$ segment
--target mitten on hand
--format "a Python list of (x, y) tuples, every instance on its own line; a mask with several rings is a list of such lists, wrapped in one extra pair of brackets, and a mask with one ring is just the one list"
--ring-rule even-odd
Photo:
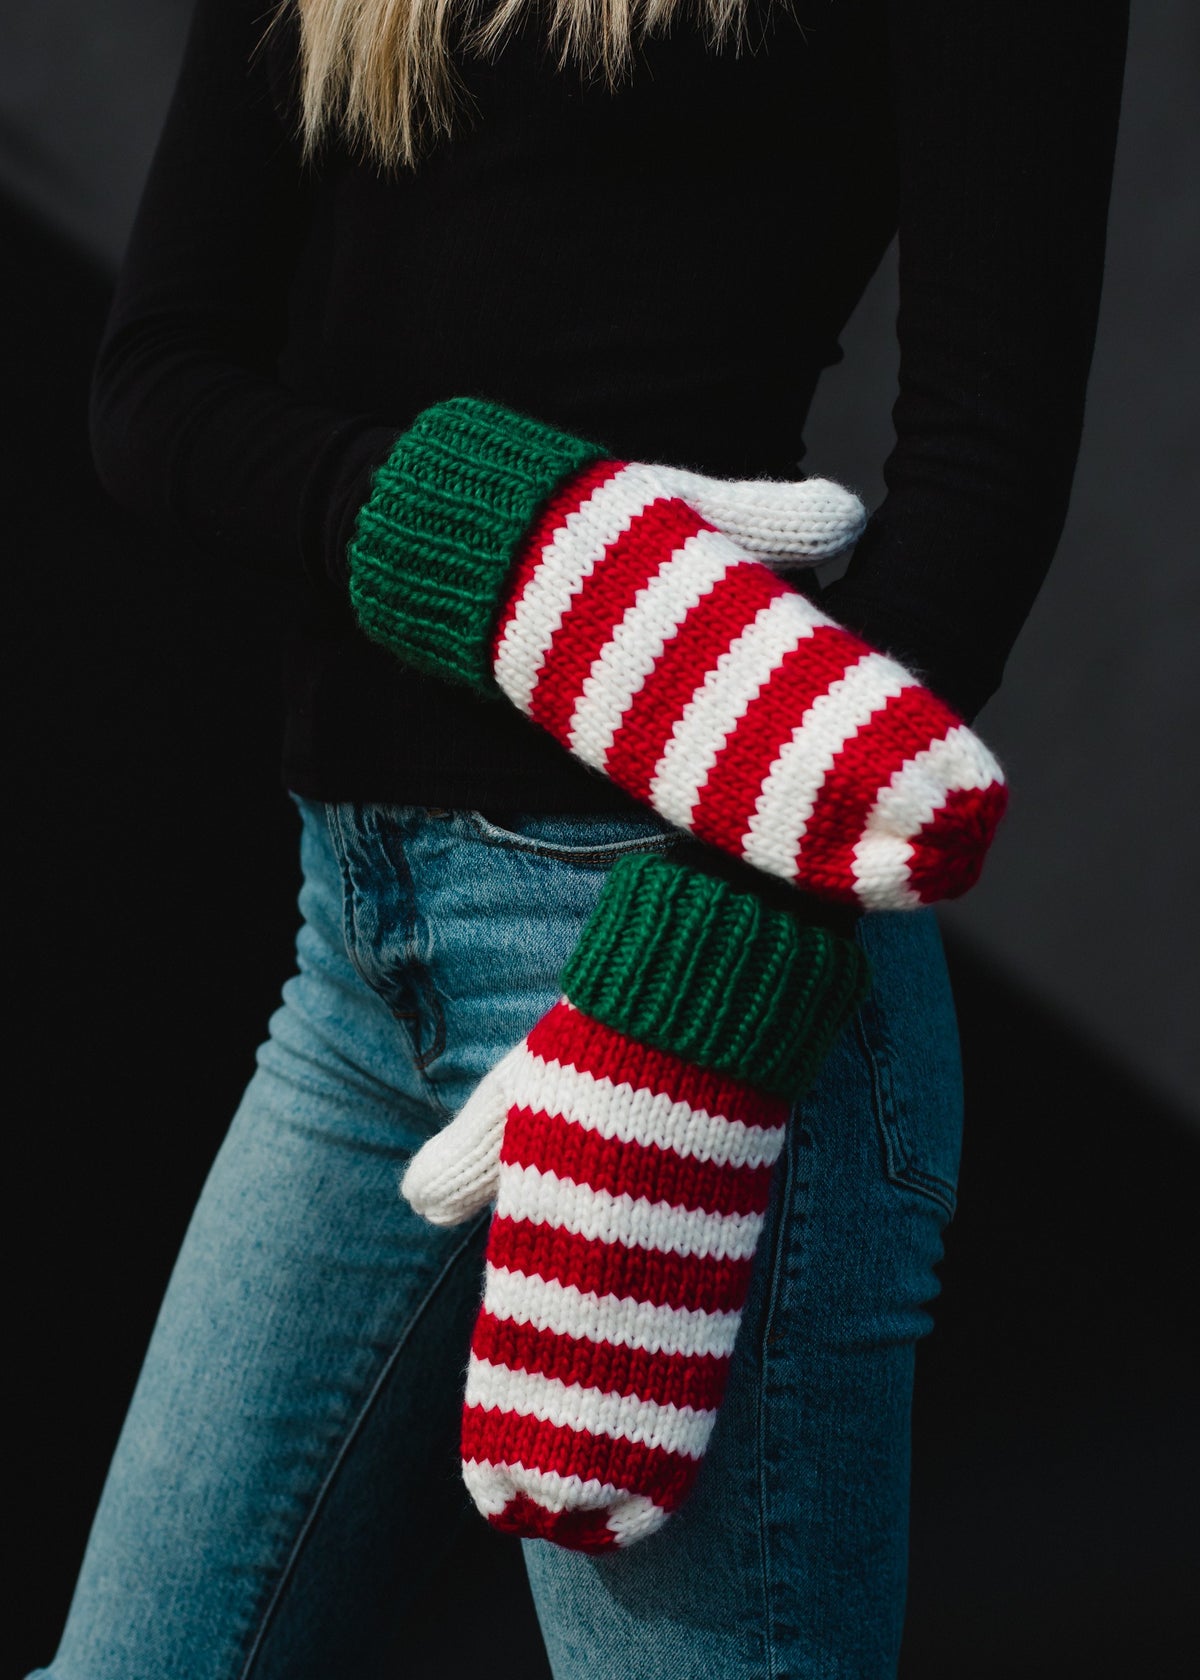
[[(910, 672), (841, 627), (754, 556), (756, 552), (817, 560), (852, 541), (862, 526), (857, 499), (829, 482), (728, 484), (669, 468), (613, 460), (597, 447), (490, 403), (454, 398), (424, 411), (379, 469), (349, 550), (350, 595), (362, 628), (406, 662), (506, 697), (581, 759), (683, 830), (813, 894), (870, 910), (907, 908), (960, 894), (975, 882), (1007, 797), (1001, 769), (978, 737)], [(704, 517), (706, 499), (725, 529)]]
[(458, 1117), (414, 1158), (402, 1186), (413, 1207), (438, 1223), (456, 1223), (496, 1199), (487, 1247), (485, 1291), (471, 1346), (461, 1435), (464, 1479), (479, 1510), (500, 1529), (590, 1552), (627, 1545), (657, 1529), (692, 1487), (722, 1397), (790, 1103), (807, 1087), (866, 986), (866, 963), (857, 945), (824, 929), (809, 927), (708, 875), (656, 855), (618, 862), (563, 975), (564, 995), (483, 1082)]

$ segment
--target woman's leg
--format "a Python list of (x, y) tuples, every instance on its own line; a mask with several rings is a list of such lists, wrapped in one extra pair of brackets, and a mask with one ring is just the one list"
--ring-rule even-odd
[[(314, 1549), (325, 1555), (328, 1594), (343, 1594), (347, 1622), (383, 1596), (411, 1589), (455, 1522), (453, 1401), (473, 1308), (476, 1231), (437, 1234), (414, 1218), (396, 1195), (397, 1173), (443, 1117), (415, 1060), (406, 1030), (354, 970), (343, 939), (342, 879), (321, 807), (304, 810), (302, 912), (297, 968), (188, 1229), (106, 1483), (58, 1656), (48, 1673), (64, 1680), (158, 1680), (169, 1673), (199, 1680), (284, 1671), (274, 1658), (280, 1640), (320, 1634), (298, 1585)], [(429, 1512), (428, 1526), (397, 1520), (416, 1508)], [(340, 1671), (300, 1661), (289, 1673)], [(335, 1528), (354, 1561), (326, 1543)], [(360, 1523), (373, 1531), (371, 1541), (354, 1547)], [(397, 984), (411, 965), (397, 949)]]
[(906, 1579), (910, 1411), (915, 1343), (931, 1324), (925, 1306), (936, 1293), (942, 1231), (952, 1209), (961, 1137), (961, 1100), (956, 1029), (936, 925), (931, 914), (870, 916), (859, 927), (873, 967), (873, 993), (793, 1119), (725, 1401), (694, 1494), (661, 1533), (621, 1554), (589, 1559), (536, 1541), (525, 1544), (527, 1566), (556, 1680), (682, 1680), (702, 1675), (708, 1680), (889, 1680), (897, 1666)]
[(484, 1221), (442, 1233), (415, 1218), (396, 1192), (410, 1153), (462, 1102), (476, 1080), (554, 1001), (559, 971), (616, 855), (631, 844), (654, 844), (660, 825), (635, 819), (565, 820), (555, 848), (468, 817), (383, 808), (305, 806), (299, 971), (287, 985), (253, 1078), (188, 1229), (106, 1485), (59, 1653), (46, 1675), (56, 1680), (285, 1680), (368, 1675), (469, 1507), (459, 1479), (458, 1438), (463, 1370), (481, 1285)]

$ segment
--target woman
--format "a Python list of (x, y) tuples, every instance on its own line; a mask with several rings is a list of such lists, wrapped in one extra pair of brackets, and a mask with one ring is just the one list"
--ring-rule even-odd
[[(820, 607), (970, 719), (993, 690), (1058, 539), (1073, 469), (1095, 323), (1124, 40), (1122, 3), (888, 5), (882, 0), (746, 11), (743, 50), (663, 7), (651, 32), (575, 0), (551, 23), (520, 6), (484, 52), (452, 6), (444, 27), (459, 87), (449, 109), (439, 96), (438, 17), (414, 5), (300, 0), (269, 30), (252, 0), (201, 0), (96, 371), (93, 440), (110, 491), (214, 564), (246, 564), (299, 585), (304, 599), (291, 679), (284, 776), (301, 809), (305, 879), (297, 967), (181, 1253), (103, 1499), (53, 1676), (338, 1674), (371, 1670), (467, 1508), (457, 1475), (462, 1375), (479, 1301), (487, 1218), (433, 1228), (396, 1195), (396, 1177), (558, 997), (560, 974), (628, 856), (674, 852), (672, 830), (511, 710), (405, 666), (359, 630), (349, 591), (379, 473), (424, 410), (476, 393), (633, 459), (732, 477), (795, 478), (807, 402), (897, 224), (901, 243), (901, 388), (886, 496)], [(871, 913), (851, 921), (754, 871), (767, 910), (826, 928), (870, 958), (870, 997), (832, 1045), (786, 1132), (713, 1441), (687, 1500), (660, 1533), (601, 1557), (530, 1539), (526, 1563), (556, 1675), (892, 1675), (902, 1627), (911, 1369), (955, 1192), (960, 1124), (953, 1016), (930, 912)]]

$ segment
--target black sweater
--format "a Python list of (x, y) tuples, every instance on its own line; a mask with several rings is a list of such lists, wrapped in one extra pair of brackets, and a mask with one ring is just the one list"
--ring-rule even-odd
[(821, 369), (840, 359), (838, 336), (897, 227), (900, 235), (900, 389), (885, 497), (825, 606), (837, 619), (905, 661), (970, 718), (993, 690), (1046, 570), (1065, 520), (1095, 329), (1125, 40), (1127, 0), (801, 0), (799, 22), (763, 4), (748, 53), (711, 53), (687, 25), (648, 45), (631, 80), (614, 95), (556, 64), (527, 29), (492, 62), (462, 60), (470, 101), (452, 139), (434, 146), (416, 170), (382, 174), (332, 143), (307, 167), (295, 139), (295, 33), (289, 21), (260, 52), (265, 0), (199, 0), (179, 81), (133, 233), (95, 373), (91, 430), (97, 465), (109, 492), (159, 527), (164, 564), (182, 554), (293, 579), (303, 606), (290, 670), (285, 779), (310, 797), (570, 811), (622, 808), (628, 801), (513, 712), (405, 672), (358, 634), (346, 606), (344, 550), (373, 469), (419, 409), (450, 394), (484, 394), (602, 442), (617, 454), (734, 475), (799, 476), (804, 417)]

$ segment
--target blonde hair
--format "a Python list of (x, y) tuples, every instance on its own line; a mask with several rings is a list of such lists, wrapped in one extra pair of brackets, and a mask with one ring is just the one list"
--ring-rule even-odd
[(306, 152), (311, 153), (328, 130), (337, 129), (356, 150), (383, 165), (414, 164), (426, 141), (450, 131), (462, 92), (453, 57), (458, 48), (483, 57), (498, 50), (514, 27), (535, 10), (547, 12), (546, 38), (559, 49), (561, 69), (569, 60), (613, 86), (629, 68), (639, 43), (686, 11), (698, 16), (714, 46), (732, 35), (740, 40), (749, 0), (498, 0), (494, 10), (486, 12), (486, 0), (282, 0), (270, 27), (294, 8), (298, 17), (301, 46), (301, 131)]

